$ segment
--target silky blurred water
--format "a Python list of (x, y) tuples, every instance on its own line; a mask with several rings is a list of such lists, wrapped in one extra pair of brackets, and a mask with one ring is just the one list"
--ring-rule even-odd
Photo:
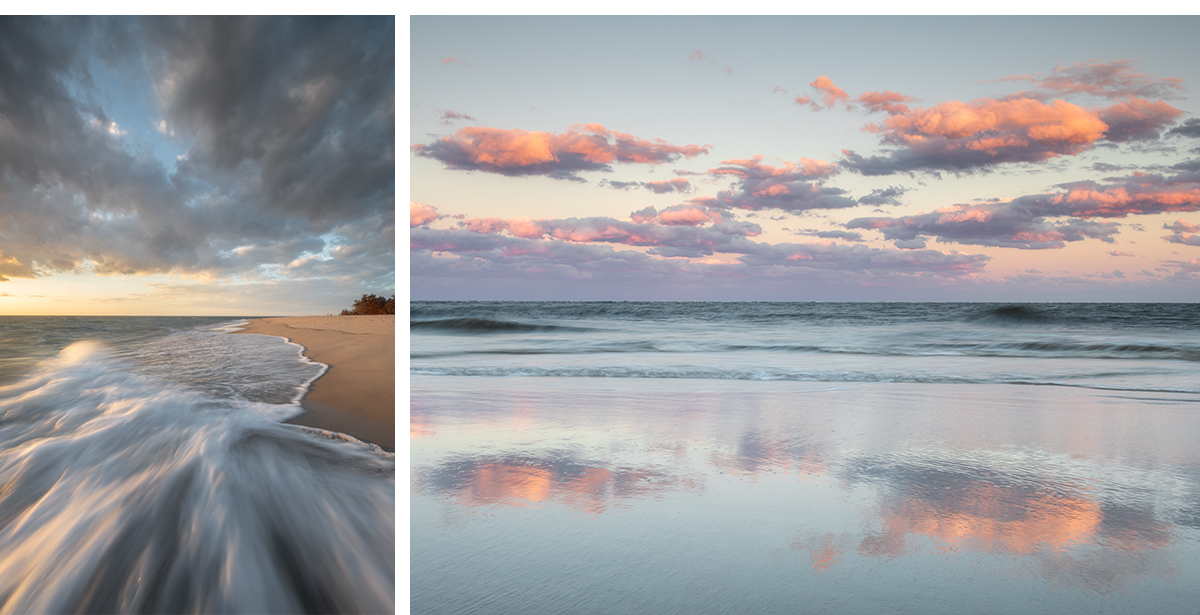
[(390, 612), (394, 606), (394, 458), (375, 447), (343, 436), (279, 423), (299, 413), (298, 399), (327, 367), (302, 357), (300, 347), (273, 336), (231, 335), (240, 322), (223, 319), (0, 317), (0, 613), (115, 613), (138, 612), (209, 613)]
[(411, 606), (413, 613), (779, 613), (1193, 613), (1200, 598), (1200, 395), (1196, 306), (989, 306), (941, 304), (842, 306), (803, 304), (682, 305), (562, 304), (413, 304), (411, 348)]

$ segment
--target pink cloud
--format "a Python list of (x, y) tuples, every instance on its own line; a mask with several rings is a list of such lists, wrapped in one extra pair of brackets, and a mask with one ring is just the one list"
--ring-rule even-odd
[(1003, 100), (982, 99), (971, 102), (948, 101), (927, 109), (913, 109), (887, 117), (882, 125), (868, 124), (869, 131), (880, 134), (883, 144), (897, 147), (886, 155), (866, 158), (846, 150), (843, 165), (867, 175), (879, 175), (918, 170), (966, 171), (1008, 162), (1041, 162), (1055, 157), (1080, 154), (1102, 139), (1122, 141), (1155, 137), (1158, 131), (1174, 122), (1181, 112), (1165, 103), (1134, 99), (1103, 108), (1086, 109), (1059, 99), (1048, 104), (1032, 98), (1015, 98)]
[(470, 64), (464, 60), (453, 57), (447, 57), (441, 61), (443, 65), (460, 65), (470, 67)]
[(655, 223), (672, 226), (677, 225), (701, 225), (711, 223), (716, 223), (732, 219), (720, 210), (687, 204), (682, 204), (669, 207), (660, 212), (653, 207), (648, 207), (642, 210), (631, 213), (630, 218), (638, 224)]
[(890, 91), (881, 91), (879, 92), (866, 92), (853, 100), (863, 104), (870, 112), (886, 112), (893, 115), (908, 113), (910, 108), (902, 103), (919, 100), (916, 98)]
[[(1064, 190), (1056, 193), (1023, 196), (1004, 202), (956, 205), (913, 216), (858, 218), (847, 223), (847, 228), (880, 230), (888, 240), (909, 241), (922, 236), (937, 237), (939, 241), (967, 244), (1028, 249), (1061, 248), (1066, 243), (1090, 238), (1112, 243), (1120, 225), (1109, 222), (1095, 222), (1091, 218), (1122, 218), (1132, 215), (1146, 215), (1200, 210), (1200, 178), (1186, 172), (1167, 177), (1139, 172), (1124, 178), (1115, 178), (1104, 184), (1088, 181), (1063, 184)], [(1165, 238), (1170, 242), (1187, 243), (1183, 236), (1190, 223), (1166, 226), (1177, 234)], [(1060, 218), (1069, 218), (1064, 221), (1052, 221)]]
[(1099, 117), (1108, 127), (1104, 137), (1109, 141), (1118, 142), (1158, 138), (1160, 130), (1173, 123), (1183, 112), (1160, 100), (1155, 103), (1145, 99), (1132, 98), (1100, 110)]
[(731, 190), (722, 191), (715, 197), (703, 197), (692, 199), (691, 203), (708, 207), (746, 209), (750, 210), (777, 209), (788, 211), (799, 211), (813, 209), (833, 209), (851, 207), (857, 204), (854, 199), (844, 196), (845, 190), (819, 185), (819, 181), (837, 172), (836, 165), (820, 160), (803, 158), (797, 163), (786, 161), (779, 167), (762, 163), (762, 155), (746, 159), (722, 160), (722, 166), (707, 171), (712, 176), (733, 176), (739, 180)]
[(816, 90), (821, 102), (814, 101), (808, 96), (797, 96), (794, 100), (794, 104), (809, 104), (812, 109), (816, 111), (824, 109), (830, 109), (840, 101), (850, 108), (850, 96), (842, 89), (834, 84), (832, 80), (826, 76), (822, 75), (808, 85)]
[(1163, 229), (1175, 231), (1170, 235), (1161, 237), (1166, 241), (1183, 245), (1200, 246), (1200, 224), (1194, 224), (1181, 219), (1171, 224), (1164, 224)]
[(1132, 257), (1137, 256), (1131, 252), (1117, 251), (1109, 251), (1108, 254), (1115, 257)]
[(410, 227), (416, 227), (425, 225), (442, 217), (434, 207), (422, 204), (414, 201), (410, 201)]
[[(667, 256), (710, 256), (714, 251), (740, 253), (746, 249), (746, 238), (759, 235), (762, 229), (756, 224), (726, 219), (718, 212), (707, 212), (702, 208), (678, 206), (658, 212), (650, 208), (631, 214), (632, 222), (603, 217), (535, 220), (530, 218), (504, 220), (489, 218), (465, 219), (458, 223), (463, 230), (484, 234), (499, 234), (506, 232), (515, 237), (526, 239), (548, 238), (571, 243), (611, 243), (654, 248), (653, 252)], [(700, 226), (706, 223), (714, 223), (709, 226)]]
[[(804, 244), (764, 244), (742, 239), (735, 245), (725, 246), (741, 254), (736, 262), (723, 264), (697, 263), (684, 258), (656, 258), (640, 252), (614, 249), (610, 246), (550, 239), (532, 239), (440, 229), (416, 228), (410, 234), (412, 277), (477, 277), (481, 279), (511, 278), (529, 281), (540, 278), (567, 278), (629, 282), (640, 279), (660, 286), (666, 281), (702, 282), (710, 286), (724, 279), (753, 279), (778, 281), (794, 276), (844, 283), (847, 275), (868, 277), (875, 283), (893, 276), (898, 280), (922, 279), (926, 274), (944, 278), (958, 278), (982, 272), (990, 257), (925, 250), (904, 251), (842, 245), (831, 242)], [(703, 255), (704, 250), (686, 246), (677, 253), (668, 248), (658, 248), (650, 251), (665, 256)], [(458, 258), (433, 258), (433, 251), (453, 255)]]
[(573, 126), (564, 134), (514, 129), (509, 130), (481, 127), (468, 127), (458, 130), (454, 136), (443, 137), (429, 144), (415, 144), (410, 149), (418, 156), (438, 160), (450, 169), (475, 170), (511, 176), (540, 175), (575, 181), (585, 181), (576, 174), (583, 171), (610, 171), (612, 163), (629, 164), (659, 164), (706, 154), (711, 146), (690, 145), (676, 146), (659, 139), (641, 139), (628, 134), (610, 130), (599, 124), (582, 124)]

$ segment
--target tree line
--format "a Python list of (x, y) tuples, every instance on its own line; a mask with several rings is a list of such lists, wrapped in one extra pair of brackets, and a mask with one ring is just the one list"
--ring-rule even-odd
[(395, 297), (394, 295), (389, 298), (385, 298), (371, 294), (364, 294), (359, 300), (355, 301), (351, 309), (344, 309), (340, 315), (395, 315)]

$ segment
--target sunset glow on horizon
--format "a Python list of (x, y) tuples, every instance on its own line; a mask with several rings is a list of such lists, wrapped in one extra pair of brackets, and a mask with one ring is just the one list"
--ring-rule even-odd
[[(724, 17), (412, 17), (410, 24), (410, 290), (412, 299), (927, 301), (1196, 301), (1200, 273), (1200, 70), (1194, 65), (1196, 18), (992, 17)], [(999, 50), (986, 44), (1018, 32), (1022, 43)], [(640, 41), (633, 46), (580, 44), (604, 39)]]
[(179, 17), (19, 17), (0, 19), (0, 315), (219, 315), (242, 316), (321, 314), (344, 309), (364, 293), (390, 295), (395, 289), (395, 18)]

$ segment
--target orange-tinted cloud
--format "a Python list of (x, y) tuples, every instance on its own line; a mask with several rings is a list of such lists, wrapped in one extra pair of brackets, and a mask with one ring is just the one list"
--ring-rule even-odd
[(676, 490), (695, 491), (701, 486), (689, 477), (666, 474), (655, 470), (623, 468), (610, 469), (602, 464), (573, 459), (545, 459), (534, 457), (491, 457), (456, 461), (419, 472), (416, 479), (418, 489), (456, 497), (464, 505), (475, 507), (494, 506), (536, 507), (553, 502), (590, 514), (600, 514), (628, 499), (645, 498), (652, 495)]
[(983, 99), (970, 102), (948, 101), (927, 109), (918, 108), (888, 116), (882, 125), (870, 124), (867, 129), (880, 135), (883, 143), (896, 148), (884, 156), (863, 157), (847, 150), (842, 165), (867, 175), (878, 175), (914, 171), (968, 171), (1009, 162), (1040, 162), (1059, 156), (1080, 154), (1102, 139), (1117, 142), (1158, 137), (1158, 131), (1173, 123), (1182, 112), (1161, 101), (1153, 102), (1142, 99), (1131, 99), (1103, 108), (1088, 109), (1062, 100), (1045, 103), (1027, 96), (1003, 100)]
[(648, 207), (642, 210), (631, 213), (630, 217), (635, 222), (640, 224), (655, 223), (667, 225), (685, 225), (694, 226), (712, 223), (717, 223), (730, 218), (720, 210), (707, 208), (688, 204), (682, 204), (669, 207), (660, 211), (653, 207)]
[(441, 217), (436, 208), (413, 201), (410, 201), (410, 227), (415, 227), (427, 224)]
[(470, 64), (464, 60), (453, 57), (448, 57), (442, 60), (442, 65), (460, 65), (470, 67)]
[(418, 156), (438, 160), (450, 169), (475, 170), (511, 176), (543, 175), (560, 179), (583, 181), (576, 173), (586, 171), (612, 171), (611, 164), (657, 164), (675, 161), (682, 157), (691, 158), (708, 153), (710, 146), (690, 145), (676, 146), (659, 139), (641, 139), (628, 134), (610, 130), (599, 124), (583, 124), (573, 126), (564, 134), (516, 129), (509, 130), (481, 127), (469, 127), (458, 130), (454, 136), (443, 137), (429, 144), (415, 144), (410, 149)]
[(793, 102), (800, 105), (807, 104), (815, 111), (832, 108), (839, 102), (844, 103), (849, 109), (850, 96), (842, 89), (834, 84), (829, 77), (822, 75), (808, 85), (817, 90), (817, 94), (820, 98), (820, 102), (815, 101), (808, 96), (797, 96)]
[(1106, 140), (1114, 142), (1137, 140), (1155, 139), (1159, 137), (1159, 131), (1174, 122), (1183, 112), (1162, 101), (1152, 102), (1148, 100), (1134, 98), (1110, 106), (1101, 110), (1099, 118), (1109, 126), (1104, 136)]
[(866, 92), (853, 100), (863, 104), (870, 112), (886, 112), (893, 115), (898, 114), (909, 113), (909, 107), (901, 103), (919, 100), (913, 97), (890, 91), (882, 91), (878, 92)]

